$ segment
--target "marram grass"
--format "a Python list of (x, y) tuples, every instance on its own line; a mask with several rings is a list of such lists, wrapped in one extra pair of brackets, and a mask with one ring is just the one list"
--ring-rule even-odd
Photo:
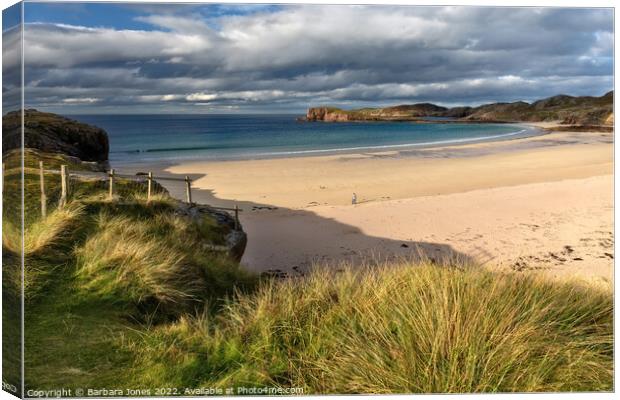
[[(120, 388), (265, 386), (302, 387), (305, 393), (398, 393), (588, 391), (613, 391), (613, 296), (611, 286), (594, 285), (572, 281), (552, 281), (532, 274), (491, 272), (482, 268), (403, 262), (374, 267), (347, 266), (341, 273), (319, 268), (304, 278), (261, 281), (226, 257), (210, 249), (223, 243), (223, 231), (212, 219), (190, 220), (175, 214), (173, 201), (157, 197), (148, 207), (140, 193), (123, 201), (106, 201), (104, 190), (85, 191), (85, 195), (62, 210), (51, 210), (46, 219), (29, 221), (25, 234), (26, 277), (26, 389), (67, 387)], [(3, 221), (3, 247), (7, 263), (3, 285), (4, 293), (16, 293), (21, 283), (18, 255), (21, 249), (20, 231)], [(30, 195), (31, 208), (39, 206)]]
[(152, 312), (165, 316), (174, 316), (203, 307), (207, 299), (213, 300), (233, 291), (235, 285), (251, 284), (256, 279), (240, 268), (238, 264), (223, 255), (211, 251), (203, 245), (210, 242), (202, 230), (214, 224), (207, 216), (202, 222), (195, 222), (168, 212), (161, 212), (146, 216), (114, 215), (104, 209), (94, 218), (95, 230), (76, 251), (76, 276), (81, 288), (103, 298), (110, 298), (129, 303), (138, 304)]
[(152, 328), (131, 348), (138, 354), (136, 384), (153, 385), (164, 383), (191, 387), (207, 385), (258, 385), (303, 387), (307, 393), (437, 393), (572, 391), (612, 390), (612, 298), (610, 288), (593, 287), (574, 282), (552, 282), (540, 277), (515, 274), (501, 274), (473, 268), (462, 269), (442, 268), (430, 265), (393, 265), (373, 270), (355, 271), (351, 269), (335, 274), (325, 271), (316, 271), (306, 278), (264, 283), (256, 293), (239, 295), (217, 315), (187, 316), (170, 325)]

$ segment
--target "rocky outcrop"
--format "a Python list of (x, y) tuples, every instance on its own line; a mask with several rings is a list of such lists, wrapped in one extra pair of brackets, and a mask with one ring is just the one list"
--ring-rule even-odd
[[(583, 125), (606, 125), (608, 120), (612, 114), (609, 110), (603, 109), (598, 110), (594, 110), (582, 112), (578, 112), (560, 113), (559, 116), (561, 118), (562, 124)], [(611, 125), (613, 125), (613, 117), (611, 117)]]
[(496, 103), (488, 104), (476, 107), (461, 107), (447, 108), (428, 103), (423, 103), (382, 108), (368, 108), (348, 111), (332, 107), (318, 107), (309, 109), (306, 116), (306, 120), (335, 122), (350, 121), (408, 121), (425, 122), (424, 117), (448, 117), (457, 119), (463, 122), (525, 122), (558, 121), (564, 124), (579, 125), (608, 125), (613, 124), (613, 91), (599, 97), (585, 96), (579, 97), (560, 95), (537, 101), (531, 104), (526, 102)]
[(218, 231), (223, 239), (222, 243), (205, 243), (205, 250), (225, 251), (233, 259), (240, 261), (242, 257), (247, 244), (247, 235), (242, 229), (240, 224), (236, 225), (234, 217), (227, 212), (218, 210), (206, 205), (196, 204), (179, 203), (175, 212), (178, 215), (186, 216), (197, 223), (201, 223), (206, 218), (211, 218), (216, 222)]
[(311, 108), (307, 111), (306, 118), (307, 121), (342, 122), (351, 121), (414, 121), (424, 117), (433, 116), (441, 116), (449, 109), (429, 103), (420, 103), (411, 105), (399, 105), (394, 107), (361, 109), (348, 111), (333, 107), (321, 107)]
[(315, 108), (311, 108), (307, 111), (306, 120), (311, 121), (340, 122), (350, 121), (348, 112), (337, 108), (327, 107), (319, 107)]
[[(24, 144), (25, 148), (37, 149), (46, 153), (57, 153), (78, 158), (83, 161), (107, 164), (109, 149), (108, 135), (103, 129), (76, 121), (56, 114), (40, 112), (29, 108), (24, 114)], [(3, 118), (3, 151), (19, 148), (21, 144), (21, 115), (19, 111), (7, 113)]]

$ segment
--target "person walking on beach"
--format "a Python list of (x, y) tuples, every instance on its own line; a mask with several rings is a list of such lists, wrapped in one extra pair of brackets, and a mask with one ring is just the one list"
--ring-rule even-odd
[(356, 193), (353, 193), (351, 202), (353, 205), (357, 204), (357, 197)]

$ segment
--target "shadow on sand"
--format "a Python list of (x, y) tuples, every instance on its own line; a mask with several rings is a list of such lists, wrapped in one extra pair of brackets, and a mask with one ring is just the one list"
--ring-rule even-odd
[[(348, 225), (329, 218), (322, 217), (313, 212), (311, 207), (304, 209), (290, 209), (268, 204), (217, 198), (211, 190), (193, 187), (192, 192), (192, 201), (199, 203), (222, 207), (233, 207), (237, 205), (243, 210), (240, 214), (240, 220), (244, 230), (248, 235), (248, 244), (241, 263), (251, 270), (259, 272), (269, 271), (275, 273), (304, 273), (316, 265), (338, 268), (344, 263), (355, 265), (375, 266), (390, 261), (424, 261), (440, 265), (467, 265), (478, 264), (473, 257), (456, 251), (449, 244), (418, 241), (396, 240), (388, 238), (369, 236), (356, 226)], [(177, 199), (185, 199), (185, 187), (183, 182), (158, 180)], [(172, 174), (161, 169), (156, 176), (179, 178), (178, 174)], [(188, 175), (194, 181), (205, 176), (204, 174)]]

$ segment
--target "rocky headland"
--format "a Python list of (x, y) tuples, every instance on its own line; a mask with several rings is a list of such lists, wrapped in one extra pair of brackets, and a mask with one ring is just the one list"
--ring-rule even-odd
[[(304, 120), (309, 121), (339, 122), (362, 121), (395, 121), (426, 122), (440, 122), (444, 123), (457, 122), (534, 122), (553, 121), (568, 125), (613, 126), (613, 90), (604, 95), (599, 97), (585, 96), (577, 97), (565, 95), (559, 95), (529, 103), (520, 101), (509, 103), (495, 103), (472, 107), (458, 107), (448, 108), (429, 103), (422, 103), (381, 108), (368, 108), (352, 110), (344, 110), (339, 108), (322, 106), (309, 108)], [(450, 118), (449, 120), (429, 121), (428, 117), (441, 117)]]
[[(108, 164), (109, 142), (108, 135), (103, 129), (55, 114), (42, 112), (32, 109), (27, 109), (24, 113), (24, 147), (38, 150), (48, 153), (57, 153), (78, 158), (83, 161)], [(18, 110), (3, 115), (3, 146), (4, 152), (21, 147), (21, 114)]]

